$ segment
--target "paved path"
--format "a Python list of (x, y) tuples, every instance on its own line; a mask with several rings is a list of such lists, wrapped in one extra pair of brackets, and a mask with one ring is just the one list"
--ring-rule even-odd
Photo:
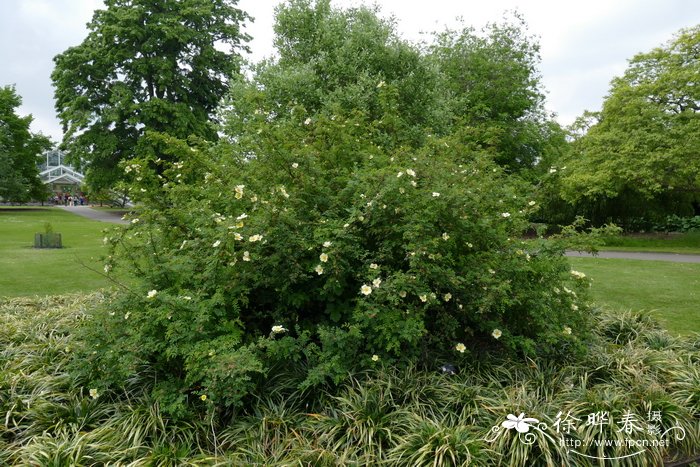
[(121, 219), (123, 213), (116, 211), (99, 210), (86, 206), (56, 206), (59, 208), (78, 215), (98, 221), (119, 224), (128, 224), (128, 221)]
[[(625, 259), (647, 260), (692, 263), (700, 263), (700, 255), (690, 254), (658, 253), (646, 252), (600, 251), (597, 256), (600, 258)], [(567, 250), (566, 255), (572, 257), (594, 257), (591, 254), (582, 252), (568, 251)]]

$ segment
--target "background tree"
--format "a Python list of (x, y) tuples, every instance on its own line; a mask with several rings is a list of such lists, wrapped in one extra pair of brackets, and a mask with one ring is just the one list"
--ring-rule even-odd
[(547, 161), (558, 154), (564, 145), (564, 134), (560, 127), (544, 110), (545, 98), (537, 68), (539, 61), (539, 46), (535, 38), (528, 36), (526, 23), (519, 15), (515, 14), (501, 23), (490, 24), (479, 35), (470, 26), (459, 30), (448, 30), (437, 35), (435, 43), (429, 47), (430, 58), (440, 71), (444, 96), (442, 100), (453, 128), (461, 128), (477, 146), (490, 152), (498, 163), (512, 172), (527, 172), (533, 169), (541, 173), (548, 165)]
[[(278, 6), (275, 27), (278, 57), (254, 66), (252, 79), (242, 81), (233, 87), (226, 113), (228, 134), (240, 142), (243, 135), (249, 134), (249, 122), (262, 118), (270, 123), (293, 119), (303, 114), (312, 120), (318, 116), (362, 114), (367, 127), (366, 137), (384, 148), (419, 147), (426, 143), (425, 135), (444, 136), (459, 133), (461, 140), (470, 144), (473, 150), (486, 152), (500, 164), (520, 173), (539, 167), (564, 145), (563, 131), (543, 110), (544, 97), (537, 72), (538, 47), (534, 39), (527, 35), (525, 23), (519, 17), (488, 27), (480, 35), (470, 28), (438, 34), (434, 45), (424, 48), (401, 39), (392, 21), (381, 19), (376, 10), (364, 7), (342, 10), (331, 7), (329, 0), (294, 0)], [(294, 109), (295, 114), (280, 111), (281, 105)], [(261, 141), (254, 134), (251, 140)]]
[(665, 46), (634, 56), (623, 76), (614, 79), (600, 114), (586, 116), (590, 127), (584, 135), (574, 139), (571, 155), (565, 163), (567, 169), (560, 173), (563, 197), (569, 202), (580, 205), (591, 215), (605, 222), (605, 217), (628, 217), (674, 212), (681, 214), (692, 214), (694, 207), (697, 213), (700, 196), (700, 92), (697, 82), (700, 71), (700, 26), (682, 31)]
[(248, 38), (240, 32), (240, 25), (248, 16), (235, 7), (236, 0), (105, 0), (105, 10), (97, 10), (88, 26), (90, 32), (83, 42), (55, 57), (56, 66), (52, 76), (55, 88), (56, 107), (65, 132), (64, 143), (76, 165), (86, 164), (88, 180), (96, 190), (114, 184), (121, 176), (116, 164), (149, 147), (147, 136), (149, 132), (162, 132), (183, 139), (193, 135), (210, 139), (216, 139), (216, 132), (211, 122), (214, 112), (227, 89), (229, 80), (238, 72), (240, 63), (236, 52)]
[[(347, 116), (357, 112), (363, 114), (365, 123), (375, 122), (375, 128), (365, 136), (384, 146), (420, 146), (424, 128), (435, 125), (436, 99), (438, 88), (436, 72), (425, 60), (418, 48), (399, 38), (392, 22), (379, 18), (374, 10), (364, 7), (343, 10), (332, 8), (329, 0), (295, 0), (276, 7), (275, 42), (280, 57), (254, 65), (252, 79), (241, 82), (233, 88), (227, 111), (228, 132), (237, 138), (246, 133), (246, 125), (250, 120), (263, 118), (272, 123), (296, 118), (302, 113), (311, 119), (323, 115)], [(281, 106), (295, 109), (295, 115), (280, 110)], [(385, 114), (391, 114), (391, 118), (383, 119)]]
[(38, 162), (38, 157), (42, 151), (52, 147), (49, 139), (42, 135), (33, 134), (28, 130), (33, 119), (31, 115), (21, 117), (16, 114), (16, 110), (21, 104), (21, 98), (17, 94), (13, 86), (0, 87), (0, 199), (13, 202), (25, 202), (35, 199), (43, 200), (46, 194), (46, 189), (39, 177)]

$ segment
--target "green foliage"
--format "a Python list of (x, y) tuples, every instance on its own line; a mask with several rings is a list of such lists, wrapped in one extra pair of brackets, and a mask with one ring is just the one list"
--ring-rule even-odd
[(400, 39), (393, 22), (380, 19), (375, 11), (364, 7), (342, 10), (333, 8), (328, 0), (296, 0), (278, 6), (275, 29), (279, 59), (270, 59), (253, 67), (252, 78), (234, 84), (224, 112), (228, 133), (244, 144), (260, 126), (249, 126), (250, 121), (274, 123), (299, 118), (290, 111), (302, 111), (310, 120), (334, 116), (351, 117), (360, 114), (373, 129), (362, 137), (389, 151), (405, 146), (416, 148), (427, 144), (427, 135), (444, 136), (459, 133), (474, 151), (486, 152), (509, 171), (522, 172), (529, 177), (560, 152), (565, 144), (563, 132), (543, 110), (543, 95), (536, 69), (539, 58), (537, 43), (527, 35), (525, 23), (519, 17), (488, 27), (479, 34), (468, 28), (436, 34), (434, 44), (422, 48)]
[[(435, 466), (486, 465), (600, 466), (600, 462), (575, 453), (561, 441), (554, 423), (559, 411), (578, 419), (568, 438), (588, 443), (575, 451), (591, 456), (628, 457), (615, 463), (624, 466), (656, 466), (674, 459), (686, 459), (696, 455), (700, 441), (699, 406), (698, 338), (674, 339), (645, 318), (629, 315), (619, 318), (602, 314), (600, 330), (586, 359), (566, 363), (537, 360), (526, 361), (464, 362), (458, 375), (449, 376), (413, 366), (402, 369), (382, 366), (354, 375), (333, 392), (319, 391), (312, 395), (296, 389), (294, 379), (276, 379), (249, 409), (228, 420), (208, 416), (176, 421), (162, 411), (160, 402), (147, 396), (155, 376), (144, 371), (130, 375), (125, 390), (96, 390), (86, 380), (74, 379), (65, 372), (71, 361), (82, 358), (74, 350), (82, 345), (73, 331), (89, 323), (93, 312), (105, 296), (58, 296), (39, 300), (16, 299), (0, 302), (0, 447), (0, 460), (9, 465), (256, 465), (431, 465)], [(623, 415), (629, 411), (643, 418), (656, 412), (660, 429), (682, 428), (686, 437), (674, 438), (677, 429), (666, 436), (669, 446), (591, 448), (593, 440), (655, 439), (645, 431), (628, 435), (619, 429)], [(508, 413), (531, 416), (549, 425), (531, 429), (529, 438), (500, 426)], [(616, 425), (597, 426), (586, 423), (589, 414), (606, 410)], [(635, 329), (624, 345), (615, 343), (611, 329)]]
[(514, 172), (524, 172), (529, 178), (549, 167), (549, 161), (559, 157), (565, 146), (564, 132), (544, 111), (544, 95), (537, 70), (539, 59), (539, 46), (534, 38), (527, 35), (527, 28), (523, 19), (515, 14), (500, 24), (491, 24), (479, 34), (469, 27), (458, 30), (449, 30), (436, 35), (436, 42), (429, 47), (429, 58), (439, 70), (442, 92), (440, 104), (452, 128), (463, 128), (473, 142), (474, 147), (488, 151), (499, 164)]
[[(107, 266), (130, 271), (137, 277), (136, 285), (118, 296), (103, 313), (97, 313), (85, 339), (104, 352), (86, 352), (83, 364), (101, 388), (113, 386), (144, 367), (158, 375), (152, 390), (166, 412), (181, 416), (189, 410), (243, 406), (255, 389), (282, 366), (302, 367), (297, 383), (303, 389), (342, 382), (351, 370), (453, 356), (495, 353), (563, 358), (584, 352), (590, 319), (585, 297), (588, 281), (570, 272), (557, 247), (530, 253), (519, 239), (536, 204), (528, 197), (529, 185), (500, 167), (493, 151), (481, 148), (468, 128), (449, 127), (449, 136), (435, 136), (429, 126), (437, 119), (439, 94), (450, 94), (438, 85), (436, 95), (421, 91), (427, 77), (439, 84), (437, 68), (417, 49), (398, 39), (391, 26), (366, 8), (344, 11), (331, 9), (328, 2), (293, 1), (278, 8), (277, 32), (281, 58), (260, 65), (251, 80), (238, 82), (221, 114), (226, 138), (218, 145), (144, 128), (140, 156), (120, 163), (131, 184), (131, 198), (142, 206), (125, 232), (109, 239), (115, 249)], [(478, 54), (485, 59), (487, 49), (502, 55), (501, 68), (532, 48), (514, 27), (497, 31)], [(526, 81), (533, 58), (530, 54), (515, 66), (530, 87), (524, 94), (534, 94), (535, 82)], [(521, 102), (517, 121), (530, 107)], [(510, 108), (491, 113), (505, 119)]]
[(653, 230), (667, 232), (687, 232), (700, 231), (700, 216), (686, 217), (682, 217), (675, 215), (669, 215), (662, 221), (657, 223), (653, 226)]
[(42, 135), (33, 134), (28, 130), (33, 119), (31, 115), (22, 118), (16, 114), (16, 110), (21, 104), (21, 98), (17, 94), (13, 86), (0, 87), (0, 200), (23, 203), (32, 200), (44, 200), (46, 193), (46, 188), (40, 179), (37, 165), (39, 153), (51, 146), (50, 140)]
[(588, 220), (578, 215), (572, 224), (561, 226), (561, 231), (550, 236), (546, 241), (542, 240), (544, 247), (547, 248), (553, 247), (562, 250), (587, 251), (585, 252), (596, 253), (600, 247), (615, 239), (622, 231), (622, 229), (613, 224), (607, 224), (600, 227), (591, 227), (585, 228)]
[(240, 25), (248, 16), (236, 7), (237, 0), (128, 0), (106, 0), (104, 10), (97, 10), (88, 26), (90, 32), (81, 44), (70, 48), (55, 57), (56, 66), (52, 76), (56, 92), (56, 109), (65, 128), (64, 142), (75, 164), (88, 163), (88, 180), (92, 190), (110, 188), (122, 175), (117, 166), (120, 161), (130, 159), (140, 152), (152, 150), (149, 140), (143, 138), (146, 131), (161, 132), (182, 138), (192, 135), (215, 139), (217, 130), (210, 124), (220, 100), (228, 88), (228, 81), (238, 72), (239, 64), (236, 53), (247, 37), (240, 32)]
[[(359, 137), (367, 128), (362, 119), (320, 118), (309, 123), (303, 113), (296, 120), (275, 125), (260, 123), (259, 148), (252, 159), (229, 145), (197, 151), (174, 139), (157, 140), (181, 162), (171, 164), (154, 156), (124, 165), (135, 184), (136, 199), (144, 205), (122, 236), (112, 237), (114, 266), (124, 263), (140, 280), (137, 287), (121, 295), (104, 313), (96, 315), (92, 343), (107, 351), (85, 355), (85, 362), (106, 385), (114, 384), (144, 365), (159, 374), (154, 390), (166, 410), (176, 414), (201, 394), (221, 405), (237, 405), (275, 365), (305, 364), (302, 387), (342, 381), (351, 369), (372, 367), (377, 360), (393, 364), (444, 354), (458, 356), (456, 345), (463, 342), (468, 352), (502, 351), (534, 356), (572, 356), (583, 351), (590, 314), (585, 300), (586, 280), (572, 274), (556, 247), (530, 255), (518, 237), (527, 224), (525, 217), (536, 206), (523, 194), (525, 185), (509, 177), (488, 158), (471, 153), (459, 140), (431, 138), (423, 149), (386, 152)], [(574, 336), (567, 333), (572, 327), (582, 331)]]
[(672, 41), (647, 53), (639, 54), (632, 58), (624, 75), (613, 80), (610, 92), (599, 114), (588, 114), (579, 127), (588, 129), (585, 135), (575, 138), (572, 156), (562, 164), (568, 166), (568, 171), (561, 173), (561, 193), (563, 198), (572, 203), (584, 203), (581, 208), (587, 209), (588, 214), (602, 209), (609, 218), (616, 214), (609, 209), (619, 206), (634, 207), (625, 217), (638, 217), (645, 214), (667, 213), (692, 214), (692, 205), (697, 205), (700, 188), (700, 167), (695, 149), (699, 144), (700, 115), (698, 105), (700, 98), (693, 79), (700, 71), (698, 48), (700, 41), (700, 27), (680, 31)]
[(279, 59), (265, 61), (253, 67), (254, 74), (251, 79), (234, 84), (225, 113), (229, 135), (246, 135), (250, 130), (247, 126), (251, 120), (277, 122), (298, 118), (286, 110), (301, 109), (311, 118), (362, 114), (367, 121), (375, 123), (374, 131), (364, 137), (385, 148), (395, 148), (403, 145), (415, 147), (424, 144), (427, 129), (444, 130), (440, 115), (440, 88), (437, 72), (418, 48), (400, 39), (393, 23), (379, 18), (375, 12), (365, 7), (343, 10), (330, 7), (330, 1), (295, 0), (281, 5), (276, 9), (275, 41), (279, 54)]

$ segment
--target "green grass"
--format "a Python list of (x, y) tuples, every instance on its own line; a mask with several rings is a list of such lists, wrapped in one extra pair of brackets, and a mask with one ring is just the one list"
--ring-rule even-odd
[(594, 301), (598, 304), (613, 311), (631, 310), (648, 312), (655, 317), (673, 334), (687, 334), (700, 331), (700, 264), (618, 259), (588, 258), (569, 258), (573, 268), (586, 273), (593, 281), (591, 290)]
[[(8, 297), (61, 294), (71, 292), (92, 291), (112, 284), (101, 274), (104, 265), (98, 259), (107, 252), (102, 243), (103, 230), (114, 225), (87, 219), (52, 207), (36, 208), (22, 208), (2, 207), (0, 211), (0, 296)], [(43, 233), (45, 222), (50, 222), (54, 232), (62, 234), (63, 249), (33, 249), (34, 233)]]
[(687, 254), (700, 254), (700, 232), (690, 232), (686, 233), (664, 233), (642, 234), (630, 234), (614, 238), (606, 239), (606, 245), (600, 250), (660, 252)]

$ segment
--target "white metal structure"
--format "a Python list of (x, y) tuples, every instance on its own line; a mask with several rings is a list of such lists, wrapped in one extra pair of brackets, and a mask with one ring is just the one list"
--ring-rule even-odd
[(64, 161), (65, 153), (59, 150), (49, 150), (42, 154), (46, 160), (39, 165), (40, 173), (40, 177), (44, 183), (50, 185), (53, 192), (68, 192), (79, 191), (84, 179), (84, 175), (76, 170)]

